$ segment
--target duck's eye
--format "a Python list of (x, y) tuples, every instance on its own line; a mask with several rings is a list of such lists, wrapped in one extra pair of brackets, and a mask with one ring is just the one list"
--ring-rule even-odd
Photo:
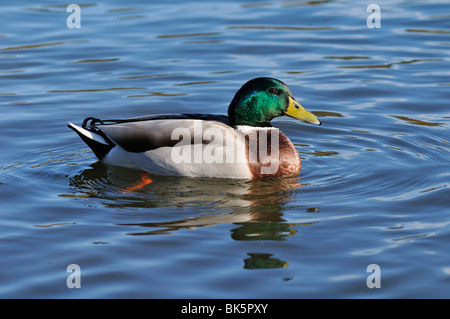
[(279, 94), (279, 90), (275, 88), (270, 88), (268, 91), (268, 93), (272, 94), (277, 95)]

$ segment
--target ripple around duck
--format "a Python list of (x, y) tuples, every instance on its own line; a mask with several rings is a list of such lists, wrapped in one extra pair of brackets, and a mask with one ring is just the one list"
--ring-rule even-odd
[(71, 166), (70, 162), (79, 160), (86, 157), (86, 151), (70, 153), (69, 154), (62, 152), (60, 148), (33, 151), (16, 152), (13, 157), (4, 156), (3, 161), (3, 166), (1, 167), (3, 184), (6, 186), (2, 195), (9, 200), (13, 200), (15, 198), (19, 198), (25, 194), (38, 198), (44, 194), (48, 196), (53, 185), (58, 184), (61, 180), (65, 180), (67, 176), (67, 168)]
[[(420, 197), (424, 189), (442, 188), (446, 184), (441, 177), (441, 182), (436, 182), (437, 171), (449, 166), (447, 161), (443, 160), (448, 152), (448, 146), (442, 138), (430, 138), (429, 130), (441, 129), (437, 125), (424, 125), (420, 122), (407, 120), (408, 124), (418, 125), (425, 137), (421, 137), (420, 129), (413, 134), (408, 128), (407, 133), (393, 131), (404, 130), (400, 125), (392, 129), (392, 134), (386, 134), (385, 130), (367, 128), (363, 130), (342, 128), (325, 129), (324, 134), (330, 138), (315, 139), (314, 145), (300, 148), (300, 153), (304, 158), (303, 167), (307, 167), (307, 171), (302, 174), (302, 181), (306, 181), (308, 192), (313, 193), (315, 197), (307, 199), (320, 201), (321, 196), (326, 196), (328, 200), (349, 198), (353, 204), (363, 201), (381, 202), (404, 201), (410, 200), (414, 197)], [(442, 162), (439, 166), (435, 166), (435, 162)], [(313, 149), (313, 151), (303, 151), (303, 149)], [(427, 174), (420, 174), (421, 170)]]

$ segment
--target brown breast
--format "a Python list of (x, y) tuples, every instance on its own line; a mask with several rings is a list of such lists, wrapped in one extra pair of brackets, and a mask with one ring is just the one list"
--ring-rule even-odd
[(253, 179), (272, 176), (294, 175), (300, 173), (301, 164), (300, 157), (296, 148), (290, 140), (280, 131), (276, 128), (267, 128), (246, 132), (246, 154), (249, 162), (249, 166)]

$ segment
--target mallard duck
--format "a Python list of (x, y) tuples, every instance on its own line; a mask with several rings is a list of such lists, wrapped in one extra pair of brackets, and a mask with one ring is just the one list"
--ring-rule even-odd
[(154, 174), (196, 177), (255, 179), (268, 176), (278, 176), (299, 174), (302, 165), (296, 146), (277, 128), (271, 126), (270, 122), (273, 118), (285, 115), (313, 124), (320, 125), (320, 120), (314, 115), (306, 110), (296, 101), (287, 85), (281, 81), (273, 78), (264, 77), (250, 80), (237, 91), (228, 108), (228, 116), (207, 114), (163, 114), (119, 120), (102, 120), (90, 117), (85, 119), (81, 127), (68, 122), (68, 126), (75, 131), (92, 150), (99, 160), (107, 164), (136, 169)]

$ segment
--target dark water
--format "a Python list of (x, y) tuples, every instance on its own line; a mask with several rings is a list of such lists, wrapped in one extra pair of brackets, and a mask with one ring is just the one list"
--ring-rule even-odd
[[(2, 1), (0, 41), (0, 203), (0, 296), (4, 298), (390, 298), (447, 298), (450, 293), (450, 262), (448, 245), (450, 238), (450, 106), (450, 6), (448, 1), (377, 1), (381, 9), (381, 28), (368, 28), (366, 7), (374, 1), (176, 1), (152, 2), (131, 0), (94, 2), (81, 4), (81, 28), (67, 28), (67, 4), (51, 1)], [(283, 117), (273, 122), (294, 142), (302, 158), (302, 172), (299, 177), (255, 182), (151, 176), (155, 182), (130, 194), (121, 191), (140, 179), (140, 172), (103, 166), (66, 125), (68, 120), (78, 124), (86, 117), (121, 118), (166, 112), (193, 112), (224, 113), (234, 93), (245, 81), (258, 76), (273, 76), (287, 83), (300, 103), (320, 117), (324, 125), (316, 127)], [(81, 268), (81, 288), (67, 288), (70, 263)], [(368, 265), (379, 265), (381, 288), (368, 288)]]

